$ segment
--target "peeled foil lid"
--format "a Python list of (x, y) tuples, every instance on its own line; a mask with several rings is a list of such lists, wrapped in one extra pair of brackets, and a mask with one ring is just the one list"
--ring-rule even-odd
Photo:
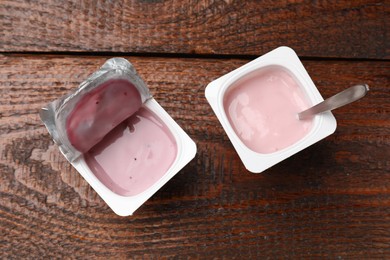
[(130, 82), (139, 92), (142, 104), (152, 97), (145, 83), (136, 71), (134, 67), (130, 62), (123, 58), (111, 58), (105, 62), (101, 68), (90, 76), (83, 82), (73, 92), (58, 99), (48, 104), (48, 105), (41, 109), (40, 114), (41, 119), (48, 130), (54, 141), (68, 161), (72, 162), (83, 154), (73, 146), (70, 142), (66, 128), (66, 122), (68, 117), (78, 103), (84, 96), (108, 81), (113, 80), (125, 80)]

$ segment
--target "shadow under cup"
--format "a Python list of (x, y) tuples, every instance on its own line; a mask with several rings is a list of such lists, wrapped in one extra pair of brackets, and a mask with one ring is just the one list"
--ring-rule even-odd
[(306, 136), (310, 132), (313, 127), (313, 119), (300, 120), (296, 117), (298, 113), (310, 107), (311, 103), (299, 82), (289, 70), (281, 66), (274, 65), (259, 68), (241, 77), (228, 86), (223, 95), (223, 109), (230, 125), (241, 142), (252, 151), (261, 154), (268, 154), (277, 152), (293, 145)]

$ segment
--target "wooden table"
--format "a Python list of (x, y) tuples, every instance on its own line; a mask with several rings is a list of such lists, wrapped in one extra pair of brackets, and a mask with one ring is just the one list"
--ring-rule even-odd
[[(378, 0), (332, 1), (173, 1), (97, 1), (91, 4), (80, 1), (26, 1), (0, 0), (0, 258), (158, 258), (162, 257), (246, 259), (281, 258), (390, 258), (390, 87), (389, 4)], [(62, 156), (38, 117), (38, 110), (47, 103), (69, 92), (111, 56), (121, 56), (131, 60), (147, 83), (156, 99), (197, 143), (198, 151), (195, 159), (130, 217), (116, 216)], [(334, 112), (339, 126), (333, 135), (260, 174), (252, 174), (245, 169), (204, 96), (205, 87), (212, 80), (281, 45), (286, 45), (295, 49), (323, 96), (328, 97), (356, 83), (368, 83), (372, 90), (364, 99)]]

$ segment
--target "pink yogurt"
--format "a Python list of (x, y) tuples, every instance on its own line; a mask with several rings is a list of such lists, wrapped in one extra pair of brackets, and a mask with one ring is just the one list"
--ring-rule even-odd
[(142, 107), (141, 97), (136, 87), (127, 80), (119, 79), (113, 79), (105, 82), (82, 97), (68, 117), (66, 124), (68, 137), (72, 145), (82, 153), (87, 164), (96, 177), (108, 188), (119, 195), (126, 196), (136, 195), (146, 190), (159, 180), (168, 170), (176, 158), (177, 150), (175, 139), (166, 125), (151, 111)]
[(174, 137), (168, 128), (156, 115), (146, 108), (142, 108), (107, 134), (104, 139), (87, 152), (84, 156), (86, 163), (94, 174), (104, 185), (117, 194), (124, 196), (134, 196), (146, 190), (163, 177), (175, 160), (177, 153), (177, 145)]
[(82, 97), (69, 115), (66, 122), (66, 128), (69, 140), (76, 149), (82, 153), (86, 152), (105, 137), (104, 136), (124, 120), (136, 112), (141, 107), (142, 103), (140, 95), (138, 91), (134, 85), (128, 81), (123, 79), (112, 79), (104, 83)]
[(300, 140), (308, 134), (311, 129), (313, 124), (312, 120), (298, 120), (296, 114), (310, 107), (310, 103), (296, 80), (290, 74), (290, 73), (281, 67), (274, 66), (255, 71), (247, 75), (235, 83), (226, 91), (223, 103), (226, 114), (231, 125), (237, 135), (246, 146), (255, 152), (266, 154), (276, 152), (292, 145)]

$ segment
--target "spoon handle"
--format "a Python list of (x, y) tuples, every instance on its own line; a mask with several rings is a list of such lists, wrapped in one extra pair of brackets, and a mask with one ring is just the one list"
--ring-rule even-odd
[(316, 114), (335, 109), (355, 101), (365, 96), (370, 87), (366, 83), (361, 85), (356, 85), (345, 90), (329, 98), (310, 108), (299, 113), (298, 112), (298, 117), (300, 120), (310, 118), (316, 115)]

